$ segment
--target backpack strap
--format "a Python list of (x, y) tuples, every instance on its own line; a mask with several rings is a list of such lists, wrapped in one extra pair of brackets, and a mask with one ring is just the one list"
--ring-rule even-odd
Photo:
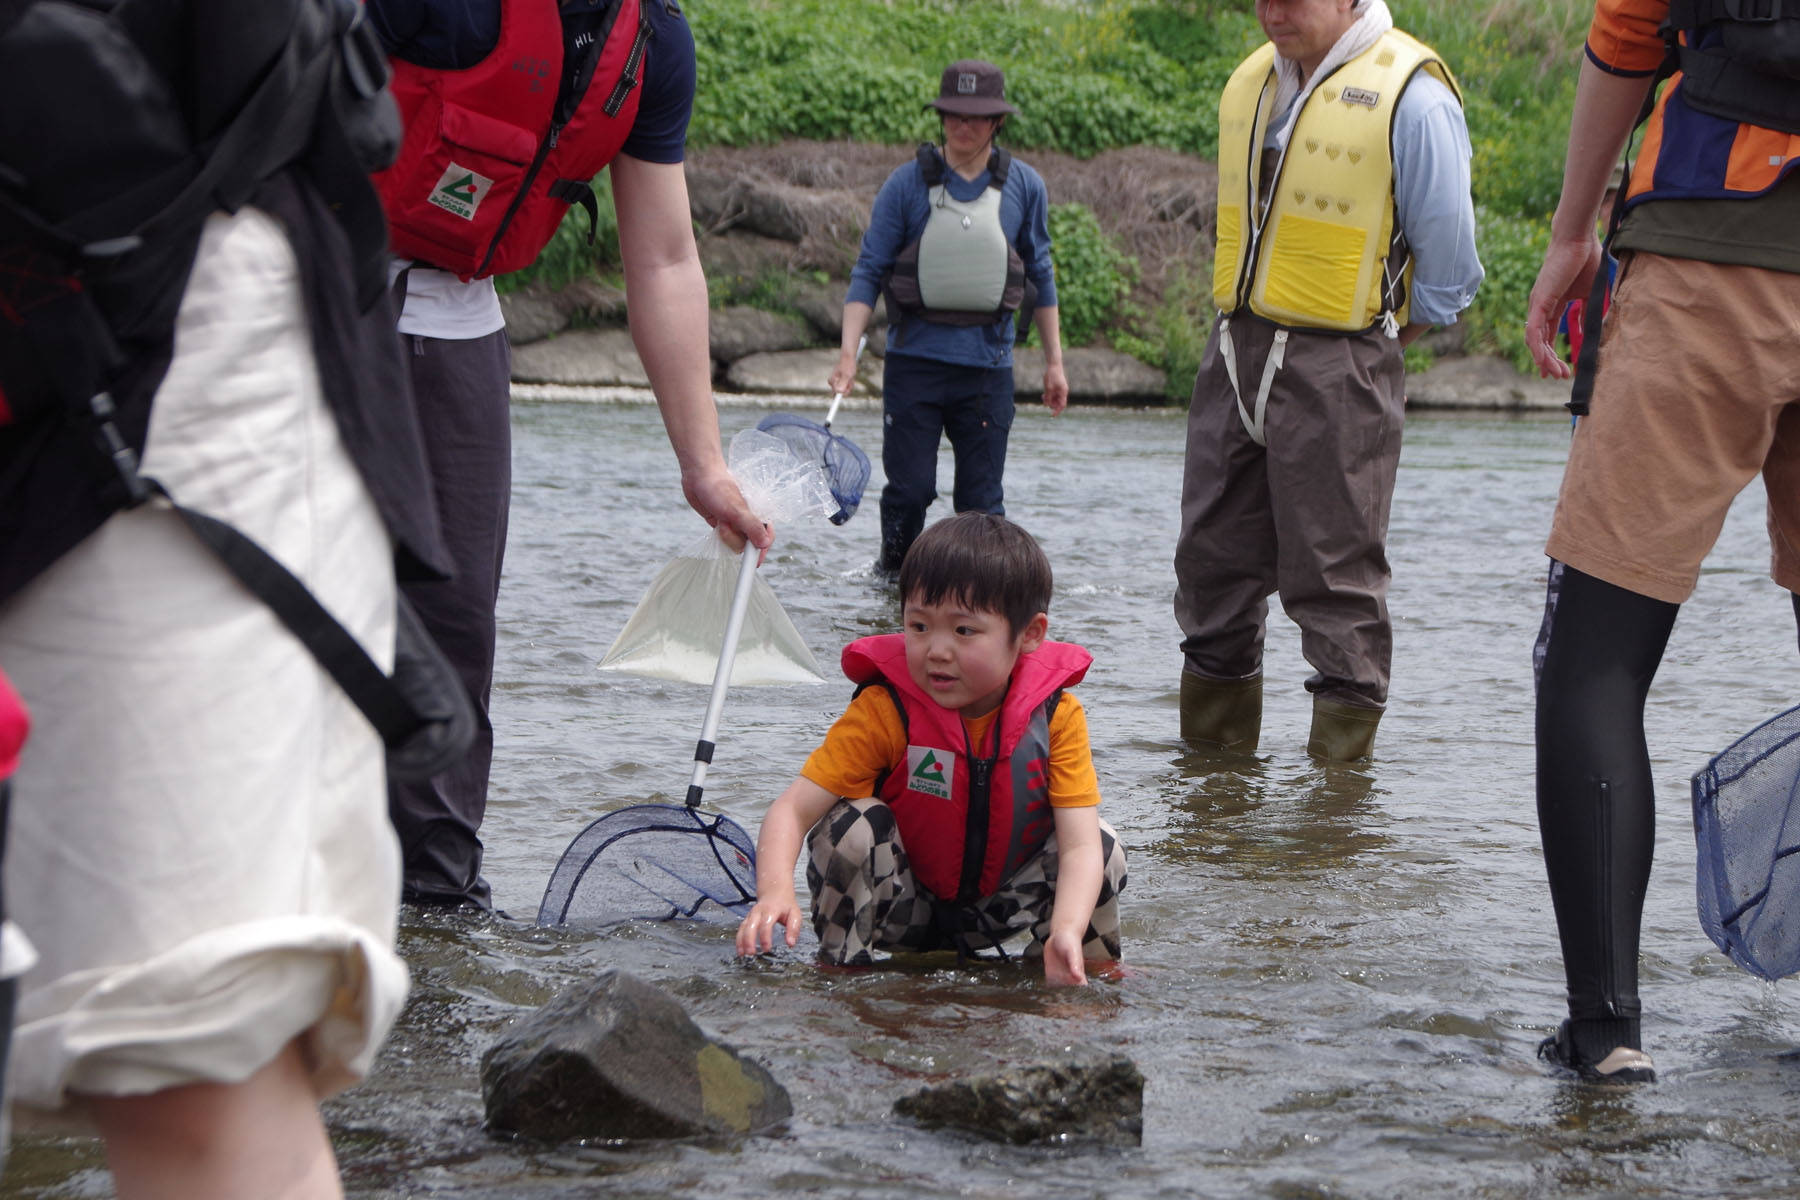
[(243, 586), (266, 605), (333, 679), (375, 728), (387, 749), (388, 771), (393, 778), (425, 779), (453, 764), (466, 750), (475, 729), (474, 709), (463, 686), (403, 595), (397, 592), (396, 669), (390, 678), (296, 575), (247, 535), (228, 523), (177, 503), (159, 481), (138, 471), (138, 456), (115, 427), (111, 398), (104, 392), (93, 397), (92, 414), (103, 445), (130, 497), (129, 508), (160, 496)]
[(990, 174), (990, 187), (998, 191), (1003, 191), (1012, 162), (1012, 156), (1008, 150), (997, 146), (992, 148), (988, 162), (988, 170)]
[(177, 503), (156, 480), (143, 477), (150, 490), (164, 499), (195, 535), (248, 590), (267, 606), (344, 692), (376, 730), (385, 745), (390, 776), (422, 780), (447, 768), (461, 757), (474, 730), (474, 711), (459, 681), (402, 593), (396, 592), (396, 657), (394, 677), (384, 673), (354, 636), (322, 604), (299, 578), (246, 534), (223, 521)]
[(915, 159), (927, 188), (936, 186), (942, 181), (945, 170), (944, 161), (933, 143), (920, 143), (915, 153)]

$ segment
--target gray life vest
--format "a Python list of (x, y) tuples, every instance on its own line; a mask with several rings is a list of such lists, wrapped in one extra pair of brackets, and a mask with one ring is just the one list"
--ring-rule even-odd
[(1009, 151), (995, 147), (989, 155), (989, 185), (971, 202), (958, 201), (948, 193), (945, 164), (934, 145), (924, 143), (915, 155), (927, 188), (930, 210), (923, 233), (901, 251), (883, 284), (891, 321), (910, 316), (943, 324), (969, 326), (992, 324), (1018, 313), (1015, 337), (1023, 337), (1034, 307), (1037, 288), (1026, 278), (1023, 261), (1003, 230), (1000, 217), (1001, 200), (1012, 160)]

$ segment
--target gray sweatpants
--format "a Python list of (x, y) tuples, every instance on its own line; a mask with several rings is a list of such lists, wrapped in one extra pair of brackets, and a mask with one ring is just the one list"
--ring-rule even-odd
[[(1279, 593), (1286, 614), (1300, 626), (1302, 653), (1315, 670), (1306, 689), (1351, 704), (1380, 707), (1387, 701), (1392, 643), (1386, 596), (1390, 571), (1384, 548), (1404, 422), (1403, 354), (1399, 343), (1376, 332), (1349, 336), (1292, 332), (1269, 394), (1264, 422), (1266, 446), (1255, 443), (1246, 429), (1223, 362), (1216, 323), (1200, 365), (1189, 410), (1174, 607), (1184, 638), (1185, 669), (1208, 679), (1238, 679), (1261, 673), (1269, 595)], [(1230, 330), (1246, 406), (1251, 407), (1277, 329), (1258, 318), (1239, 315)]]
[[(969, 905), (944, 904), (916, 882), (891, 809), (879, 799), (841, 800), (809, 833), (807, 875), (820, 960), (837, 965), (867, 966), (875, 949), (927, 950), (953, 947), (958, 936), (970, 951), (999, 945), (1017, 933), (1030, 931), (1026, 957), (1039, 957), (1049, 934), (1059, 859), (1054, 834), (1041, 852), (1025, 862), (996, 892)], [(1088, 961), (1115, 960), (1122, 954), (1117, 897), (1127, 882), (1125, 855), (1111, 826), (1101, 820), (1103, 879), (1082, 952)]]

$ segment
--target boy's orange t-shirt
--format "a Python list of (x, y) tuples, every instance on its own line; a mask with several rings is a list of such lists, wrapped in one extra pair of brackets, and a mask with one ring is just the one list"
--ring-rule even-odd
[[(803, 777), (841, 798), (860, 799), (874, 796), (876, 780), (882, 771), (907, 760), (905, 727), (893, 699), (884, 686), (863, 688), (828, 732), (824, 741), (808, 758), (801, 771)], [(1046, 782), (1052, 807), (1091, 807), (1101, 803), (1097, 780), (1092, 761), (1084, 709), (1072, 692), (1064, 691), (1049, 726), (1049, 765)], [(980, 749), (1001, 709), (963, 723), (971, 745)]]

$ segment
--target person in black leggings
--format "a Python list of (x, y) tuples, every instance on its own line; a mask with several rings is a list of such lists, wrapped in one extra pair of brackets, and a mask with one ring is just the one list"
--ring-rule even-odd
[[(1753, 65), (1736, 60), (1737, 33), (1764, 42), (1783, 32), (1773, 26), (1726, 29), (1738, 16), (1656, 0), (1596, 0), (1572, 117), (1562, 190), (1539, 275), (1528, 303), (1526, 344), (1543, 375), (1568, 379), (1571, 371), (1552, 348), (1557, 313), (1603, 277), (1605, 253), (1594, 231), (1604, 188), (1641, 111), (1649, 111), (1641, 156), (1625, 180), (1610, 246), (1619, 258), (1618, 284), (1597, 345), (1589, 409), (1576, 426), (1546, 550), (1553, 563), (1537, 708), (1537, 802), (1544, 854), (1568, 979), (1569, 1019), (1538, 1047), (1542, 1059), (1585, 1078), (1648, 1083), (1655, 1071), (1640, 1042), (1639, 927), (1653, 855), (1654, 799), (1643, 722), (1645, 700), (1680, 605), (1690, 596), (1734, 499), (1760, 474), (1767, 497), (1772, 579), (1789, 593), (1800, 592), (1800, 411), (1793, 351), (1800, 323), (1800, 131), (1800, 100), (1800, 89), (1753, 82)], [(1668, 49), (1656, 29), (1671, 18), (1680, 28), (1679, 67), (1653, 109), (1644, 109)], [(1774, 147), (1769, 154), (1734, 154), (1740, 142)], [(1782, 17), (1787, 32), (1800, 32), (1800, 17)]]
[[(1621, 1046), (1635, 1052), (1640, 1045), (1637, 970), (1640, 920), (1653, 857), (1654, 795), (1644, 728), (1645, 701), (1680, 606), (1642, 596), (1560, 564), (1553, 565), (1559, 581), (1545, 624), (1545, 647), (1536, 715), (1538, 817), (1568, 983), (1570, 1019), (1542, 1053), (1600, 1065)], [(1650, 1070), (1646, 1059), (1632, 1070)]]

